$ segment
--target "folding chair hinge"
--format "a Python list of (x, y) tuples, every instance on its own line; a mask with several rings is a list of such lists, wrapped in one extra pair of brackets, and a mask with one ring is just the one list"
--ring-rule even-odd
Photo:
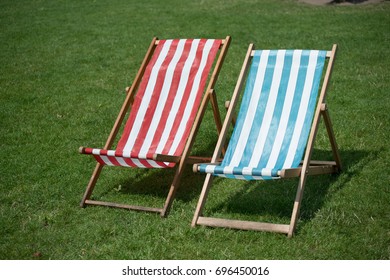
[(322, 103), (321, 106), (321, 111), (324, 112), (328, 110), (327, 104), (326, 103)]

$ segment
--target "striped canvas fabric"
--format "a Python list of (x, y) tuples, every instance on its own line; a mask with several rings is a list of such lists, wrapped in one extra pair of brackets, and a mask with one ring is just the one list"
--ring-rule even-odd
[(176, 40), (160, 40), (146, 69), (133, 103), (130, 114), (125, 126), (123, 133), (116, 150), (107, 150), (86, 148), (85, 153), (93, 154), (98, 162), (107, 165), (148, 168), (156, 168), (173, 167), (174, 163), (157, 162), (153, 160), (153, 153), (177, 156), (182, 154), (187, 139), (196, 116), (208, 76), (214, 60), (222, 41), (205, 39), (178, 39)]
[(225, 157), (220, 165), (201, 164), (199, 172), (211, 173), (217, 176), (250, 180), (271, 179), (279, 178), (278, 171), (284, 169), (298, 167), (303, 156), (313, 118), (319, 86), (326, 55), (325, 51), (289, 50), (257, 50), (254, 54), (236, 124)]

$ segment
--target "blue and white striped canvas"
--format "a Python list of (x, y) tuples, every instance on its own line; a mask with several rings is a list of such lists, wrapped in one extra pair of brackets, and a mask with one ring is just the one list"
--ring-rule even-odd
[(298, 167), (302, 159), (307, 142), (312, 122), (320, 83), (326, 55), (326, 51), (300, 50), (256, 50), (254, 54), (236, 124), (224, 158), (220, 165), (201, 164), (199, 171), (224, 177), (251, 180), (270, 179), (279, 178), (278, 171), (285, 169)]

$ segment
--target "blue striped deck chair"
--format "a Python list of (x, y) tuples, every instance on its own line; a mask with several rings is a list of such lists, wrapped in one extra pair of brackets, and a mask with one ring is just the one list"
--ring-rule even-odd
[[(162, 217), (166, 216), (171, 206), (185, 167), (189, 163), (210, 161), (210, 157), (195, 157), (190, 154), (196, 135), (209, 101), (211, 102), (218, 133), (221, 129), (222, 123), (217, 105), (214, 87), (230, 43), (230, 36), (223, 39), (181, 39), (163, 40), (153, 39), (132, 85), (126, 89), (126, 97), (118, 116), (105, 145), (102, 149), (85, 147), (80, 147), (80, 153), (92, 156), (97, 162), (95, 169), (88, 184), (80, 205), (84, 207), (88, 205), (98, 205), (159, 213)], [(175, 174), (163, 207), (161, 208), (116, 203), (98, 200), (91, 198), (96, 183), (104, 166), (116, 166), (130, 168), (175, 168)], [(123, 131), (115, 149), (111, 148), (122, 126)]]
[[(295, 229), (307, 175), (333, 173), (341, 171), (341, 162), (336, 142), (325, 100), (326, 93), (337, 48), (335, 44), (331, 51), (306, 50), (254, 50), (251, 44), (246, 55), (232, 98), (227, 108), (227, 112), (211, 163), (194, 164), (194, 172), (206, 173), (206, 177), (192, 223), (192, 227), (199, 225), (240, 229), (277, 232), (286, 234), (291, 237)], [(212, 181), (215, 176), (235, 179), (250, 180), (270, 180), (295, 177), (299, 177), (299, 183), (291, 218), (290, 224), (277, 224), (206, 217), (202, 214)], [(313, 146), (321, 116), (323, 117), (332, 148), (334, 161), (311, 161)], [(229, 127), (234, 119), (234, 128), (225, 155), (221, 158)], [(244, 91), (238, 116), (235, 121), (234, 109), (239, 99), (240, 91)], [(323, 85), (319, 91), (321, 81)]]

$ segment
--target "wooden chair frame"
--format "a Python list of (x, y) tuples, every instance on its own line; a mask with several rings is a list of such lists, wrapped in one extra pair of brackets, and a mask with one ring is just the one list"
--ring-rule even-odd
[[(97, 205), (121, 208), (132, 210), (153, 212), (158, 213), (163, 217), (167, 215), (171, 207), (176, 193), (186, 164), (192, 164), (196, 162), (207, 162), (211, 158), (195, 157), (189, 155), (194, 142), (195, 138), (209, 101), (212, 105), (214, 117), (219, 134), (221, 130), (222, 122), (217, 104), (216, 95), (214, 88), (216, 82), (228, 48), (232, 39), (228, 35), (222, 42), (218, 58), (216, 62), (212, 73), (210, 77), (209, 82), (201, 103), (185, 147), (181, 156), (172, 156), (157, 154), (153, 156), (154, 160), (159, 161), (172, 162), (176, 163), (176, 171), (163, 208), (156, 208), (133, 205), (122, 204), (103, 201), (92, 200), (91, 196), (104, 165), (97, 163), (80, 204), (81, 208), (87, 205)], [(159, 43), (158, 38), (153, 38), (138, 72), (131, 87), (126, 88), (126, 97), (118, 116), (104, 147), (105, 151), (111, 148), (126, 115), (132, 105), (134, 97), (146, 68), (153, 54), (156, 47)], [(79, 152), (84, 154), (84, 148), (80, 147)]]
[[(339, 172), (341, 169), (341, 161), (337, 145), (325, 99), (337, 49), (336, 43), (326, 56), (329, 59), (320, 93), (317, 100), (317, 105), (310, 133), (303, 160), (299, 168), (281, 170), (278, 175), (283, 178), (299, 177), (299, 181), (295, 201), (293, 207), (290, 224), (278, 224), (224, 219), (218, 218), (204, 217), (202, 214), (214, 175), (207, 173), (198, 204), (192, 222), (192, 226), (201, 225), (216, 227), (223, 227), (246, 230), (251, 230), (277, 232), (286, 234), (291, 238), (295, 230), (299, 214), (304, 189), (308, 175), (312, 175), (325, 174)], [(231, 100), (228, 104), (228, 111), (212, 159), (211, 164), (219, 164), (222, 150), (226, 141), (228, 129), (231, 123), (234, 123), (235, 114), (234, 111), (239, 98), (250, 63), (253, 56), (253, 44), (250, 44)], [(314, 143), (318, 129), (321, 116), (323, 117), (333, 154), (334, 161), (311, 161)], [(198, 172), (198, 165), (194, 164), (194, 172)]]

